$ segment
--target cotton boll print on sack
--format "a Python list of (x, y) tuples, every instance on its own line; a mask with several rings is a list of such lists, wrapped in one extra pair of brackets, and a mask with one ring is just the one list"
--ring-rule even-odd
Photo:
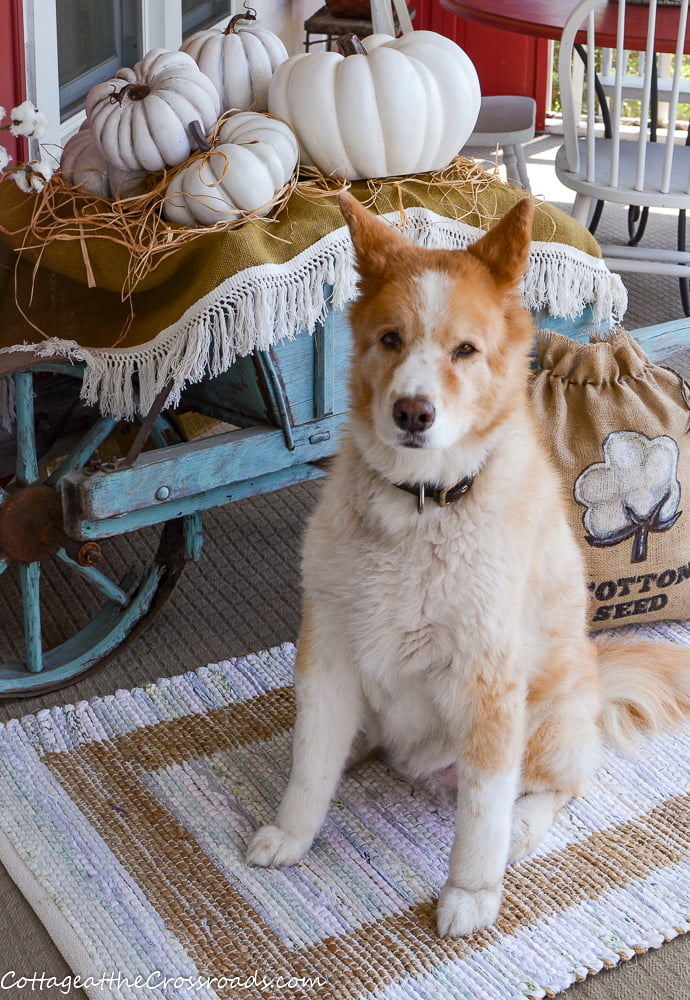
[(610, 433), (603, 443), (604, 461), (590, 466), (581, 473), (574, 485), (575, 500), (586, 508), (583, 517), (587, 543), (597, 547), (613, 546), (632, 538), (631, 564), (647, 560), (649, 534), (669, 530), (683, 513), (679, 509), (681, 490), (677, 477), (679, 450), (675, 441), (666, 434), (652, 439), (640, 432), (624, 430)]

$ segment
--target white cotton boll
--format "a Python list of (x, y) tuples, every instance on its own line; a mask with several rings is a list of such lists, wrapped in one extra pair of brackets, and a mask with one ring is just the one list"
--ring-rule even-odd
[(20, 189), (21, 190), (26, 193), (31, 193), (32, 189), (30, 180), (29, 179), (29, 174), (24, 170), (18, 170), (11, 175)]
[(13, 172), (13, 176), (19, 188), (26, 193), (36, 192), (40, 192), (53, 175), (53, 167), (46, 161), (32, 161), (23, 165), (21, 169)]
[(0, 146), (0, 172), (5, 169), (12, 158), (6, 149), (2, 146)]
[(10, 131), (12, 135), (38, 139), (44, 134), (47, 124), (47, 117), (35, 107), (32, 102), (27, 100), (11, 110), (10, 115), (11, 120)]
[(31, 166), (32, 186), (34, 191), (38, 191), (42, 190), (44, 186), (52, 177), (54, 170), (53, 166), (46, 161), (32, 161)]

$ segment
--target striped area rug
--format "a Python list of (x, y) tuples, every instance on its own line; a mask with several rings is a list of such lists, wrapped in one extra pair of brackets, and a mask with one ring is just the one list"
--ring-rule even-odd
[[(587, 795), (565, 809), (538, 852), (507, 872), (504, 903), (497, 926), (460, 942), (436, 937), (433, 905), (445, 877), (453, 829), (453, 809), (400, 780), (379, 761), (368, 762), (345, 779), (314, 849), (299, 866), (274, 872), (246, 867), (242, 857), (254, 828), (272, 817), (288, 776), (294, 705), (290, 682), (295, 648), (286, 645), (136, 689), (15, 720), (0, 728), (0, 858), (40, 916), (74, 973), (73, 987), (83, 987), (90, 997), (224, 998), (237, 996), (317, 998), (321, 1000), (507, 1000), (553, 996), (587, 975), (656, 946), (690, 928), (690, 730), (646, 741), (635, 761), (610, 750)], [(690, 645), (690, 626), (645, 628)]]

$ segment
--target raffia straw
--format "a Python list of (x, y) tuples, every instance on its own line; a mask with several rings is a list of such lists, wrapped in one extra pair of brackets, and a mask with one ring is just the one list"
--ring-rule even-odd
[[(290, 180), (270, 201), (255, 211), (241, 213), (235, 220), (189, 228), (168, 222), (161, 213), (170, 182), (194, 162), (216, 154), (212, 150), (195, 154), (178, 167), (149, 177), (147, 192), (108, 200), (87, 197), (68, 183), (60, 171), (56, 172), (35, 201), (29, 226), (22, 232), (22, 250), (29, 251), (38, 264), (47, 245), (56, 241), (80, 241), (88, 285), (94, 286), (95, 280), (88, 242), (93, 238), (106, 239), (126, 249), (129, 263), (121, 294), (122, 301), (129, 300), (143, 279), (157, 266), (182, 246), (211, 232), (229, 231), (249, 223), (265, 223), (267, 233), (292, 194), (314, 201), (333, 197), (350, 187), (350, 182), (342, 178), (326, 176), (316, 168), (298, 165)], [(367, 183), (369, 195), (364, 202), (367, 207), (376, 208), (385, 186), (392, 184), (397, 188), (401, 222), (405, 219), (403, 192), (419, 186), (443, 192), (444, 214), (459, 222), (473, 214), (488, 222), (493, 218), (490, 206), (480, 206), (479, 196), (489, 188), (503, 185), (496, 172), (488, 172), (475, 160), (458, 156), (444, 169), (427, 174), (394, 178), (371, 179)], [(210, 138), (211, 146), (223, 122), (222, 118)]]
[(317, 200), (334, 197), (350, 188), (352, 184), (343, 177), (336, 177), (325, 175), (316, 167), (301, 164), (299, 178), (295, 188), (295, 194), (309, 200)]
[(130, 261), (121, 294), (122, 301), (129, 298), (150, 271), (182, 246), (211, 232), (233, 230), (249, 222), (273, 223), (291, 195), (297, 182), (298, 172), (296, 168), (289, 182), (280, 189), (270, 201), (251, 212), (239, 212), (237, 219), (196, 227), (187, 227), (168, 222), (161, 214), (170, 182), (195, 160), (212, 154), (198, 152), (177, 168), (154, 175), (149, 179), (149, 189), (144, 193), (110, 200), (89, 198), (70, 184), (60, 172), (56, 172), (35, 201), (30, 222), (24, 233), (21, 250), (30, 251), (39, 261), (48, 242), (78, 240), (82, 250), (88, 285), (96, 284), (89, 253), (89, 240), (93, 238), (106, 239), (126, 249)]
[[(402, 188), (409, 186), (421, 186), (428, 190), (434, 189), (442, 193), (442, 202), (444, 206), (444, 214), (456, 221), (462, 221), (473, 215), (478, 216), (482, 223), (493, 221), (494, 216), (490, 206), (480, 203), (480, 196), (490, 189), (505, 186), (496, 172), (487, 171), (478, 161), (466, 157), (458, 156), (446, 167), (425, 176), (419, 176), (392, 182)], [(462, 200), (457, 197), (459, 190), (462, 194)]]
[[(480, 203), (480, 196), (492, 188), (504, 188), (505, 184), (499, 176), (497, 167), (492, 171), (487, 171), (479, 160), (457, 155), (446, 168), (424, 174), (406, 176), (367, 179), (368, 196), (362, 201), (365, 206), (374, 209), (379, 207), (379, 200), (385, 187), (397, 187), (398, 207), (402, 223), (406, 219), (403, 198), (404, 191), (420, 187), (441, 192), (445, 215), (455, 221), (461, 221), (473, 215), (487, 223), (494, 221), (495, 217), (490, 205)], [(303, 198), (316, 200), (332, 197), (351, 187), (351, 183), (343, 178), (324, 175), (318, 168), (302, 166), (295, 193)], [(386, 196), (386, 208), (390, 202)], [(457, 198), (459, 191), (463, 198)]]

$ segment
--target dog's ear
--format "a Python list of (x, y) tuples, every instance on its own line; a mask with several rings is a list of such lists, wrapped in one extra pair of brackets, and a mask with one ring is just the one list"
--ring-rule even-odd
[(342, 192), (339, 196), (340, 208), (349, 228), (356, 255), (357, 268), (363, 276), (382, 276), (389, 267), (392, 256), (397, 249), (409, 249), (409, 242), (391, 226), (363, 207), (357, 199), (348, 192)]
[(498, 223), (476, 242), (467, 248), (469, 253), (478, 259), (490, 270), (497, 284), (504, 286), (516, 286), (526, 269), (531, 239), (534, 203), (531, 197), (526, 197), (520, 201), (503, 216)]

